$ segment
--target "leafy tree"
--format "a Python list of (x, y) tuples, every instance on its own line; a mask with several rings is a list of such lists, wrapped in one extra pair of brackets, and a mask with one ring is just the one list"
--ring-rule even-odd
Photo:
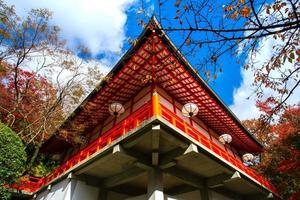
[[(0, 117), (2, 121), (6, 123), (15, 130), (25, 143), (29, 144), (33, 142), (39, 141), (49, 137), (48, 134), (54, 131), (56, 127), (63, 119), (63, 113), (61, 104), (59, 104), (56, 96), (57, 92), (56, 88), (45, 78), (33, 72), (26, 71), (21, 69), (17, 70), (18, 76), (17, 82), (15, 85), (15, 80), (14, 67), (8, 64), (2, 63), (2, 72), (0, 75), (0, 89), (1, 93), (0, 98)], [(17, 89), (20, 97), (18, 100), (20, 103), (16, 103), (15, 90)]]
[(62, 104), (58, 102), (56, 88), (46, 79), (38, 74), (20, 69), (18, 69), (18, 80), (17, 87), (21, 95), (20, 102), (16, 104), (15, 97), (15, 90), (14, 73), (12, 73), (13, 67), (7, 64), (2, 64), (2, 72), (0, 75), (0, 92), (1, 90), (0, 100), (0, 119), (11, 127), (26, 144), (35, 149), (27, 148), (28, 156), (33, 159), (28, 163), (28, 170), (33, 165), (34, 161), (37, 156), (40, 145), (55, 131), (57, 127), (64, 119)]
[[(0, 68), (0, 119), (15, 131), (22, 138), (26, 145), (27, 151), (32, 145), (35, 148), (28, 154), (29, 158), (27, 169), (29, 172), (37, 157), (40, 148), (44, 141), (52, 135), (62, 123), (64, 119), (82, 100), (87, 92), (91, 90), (102, 77), (99, 67), (95, 64), (88, 63), (79, 58), (76, 54), (77, 50), (72, 51), (67, 48), (65, 41), (61, 40), (59, 36), (60, 31), (59, 27), (50, 24), (52, 13), (46, 9), (34, 9), (29, 12), (26, 17), (21, 17), (16, 14), (14, 6), (9, 6), (0, 0)], [(72, 140), (73, 136), (71, 135), (62, 134), (61, 137)]]
[[(299, 73), (300, 69), (300, 2), (296, 0), (276, 0), (272, 1), (258, 0), (227, 0), (223, 1), (207, 0), (157, 0), (154, 13), (162, 25), (162, 29), (166, 32), (175, 37), (178, 49), (189, 57), (197, 56), (194, 65), (201, 74), (205, 77), (207, 81), (216, 79), (218, 75), (224, 71), (224, 66), (225, 58), (229, 56), (236, 59), (237, 63), (246, 56), (248, 57), (244, 67), (254, 72), (254, 80), (253, 85), (257, 88), (254, 92), (257, 96), (258, 100), (263, 101), (268, 98), (273, 101), (274, 105), (272, 113), (265, 121), (270, 120), (284, 108), (288, 99), (295, 94), (296, 87), (299, 87), (300, 81)], [(269, 40), (271, 44), (272, 52), (269, 58), (262, 63), (261, 66), (256, 66), (257, 62), (254, 58), (265, 51), (263, 43), (261, 43)], [(139, 20), (139, 24), (143, 26), (150, 16), (146, 7), (148, 1), (142, 1), (140, 8), (136, 13), (140, 14)], [(270, 96), (265, 89), (273, 91)]]
[(244, 120), (243, 123), (248, 129), (251, 133), (253, 133), (256, 138), (265, 146), (269, 146), (272, 141), (276, 138), (276, 136), (272, 131), (272, 127), (270, 124), (266, 124), (262, 121), (258, 119), (247, 119), (249, 120)]
[(300, 105), (296, 106), (288, 107), (277, 122), (273, 124), (269, 124), (267, 130), (260, 120), (249, 120), (244, 124), (249, 127), (257, 137), (259, 139), (266, 145), (265, 151), (263, 152), (261, 162), (257, 168), (260, 172), (270, 180), (278, 189), (286, 200), (287, 198), (294, 199), (300, 194), (300, 150)]
[(12, 129), (0, 122), (0, 199), (9, 199), (10, 195), (7, 189), (3, 186), (7, 184), (11, 184), (15, 182), (18, 178), (23, 173), (25, 169), (26, 157), (25, 148), (21, 140)]
[(51, 172), (57, 167), (59, 166), (59, 162), (52, 159), (45, 155), (41, 154), (40, 153), (36, 161), (36, 165), (33, 167), (31, 169), (30, 173), (34, 175), (36, 177), (43, 177), (47, 175)]

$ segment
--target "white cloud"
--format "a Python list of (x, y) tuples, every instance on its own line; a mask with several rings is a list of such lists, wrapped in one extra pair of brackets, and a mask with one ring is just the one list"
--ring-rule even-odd
[[(270, 36), (262, 39), (257, 47), (258, 52), (254, 54), (249, 53), (245, 63), (249, 63), (253, 64), (253, 68), (247, 70), (241, 67), (242, 82), (239, 87), (234, 89), (233, 94), (233, 103), (230, 107), (235, 114), (242, 120), (246, 119), (257, 118), (262, 114), (256, 106), (256, 102), (257, 98), (255, 94), (256, 87), (253, 86), (254, 78), (254, 70), (261, 69), (264, 64), (266, 64), (275, 53), (279, 53), (272, 47), (277, 46), (284, 46), (284, 41), (277, 40)], [(273, 22), (282, 18), (282, 13), (276, 12), (271, 11), (272, 15), (267, 14), (264, 8), (258, 15), (262, 20), (265, 25)], [(281, 74), (284, 73), (288, 74), (288, 70), (295, 70), (295, 63), (292, 64), (287, 61), (280, 67), (281, 73), (277, 70), (272, 70), (269, 76), (275, 78), (281, 78)], [(300, 100), (300, 86), (294, 90), (293, 93), (286, 102), (287, 104), (291, 105), (298, 104)], [(268, 97), (272, 96), (280, 96), (275, 91), (267, 88), (263, 88), (263, 92), (262, 101)], [(294, 76), (292, 76), (287, 83), (287, 89), (291, 89), (296, 83), (297, 78)], [(239, 45), (237, 52), (240, 56), (244, 47), (249, 43), (245, 42)], [(246, 31), (243, 35), (248, 35), (252, 33), (251, 31)], [(265, 67), (262, 71), (265, 72)], [(291, 79), (295, 77), (295, 80)]]
[(70, 46), (75, 46), (79, 41), (88, 47), (94, 55), (100, 52), (104, 53), (115, 52), (120, 52), (125, 38), (124, 28), (127, 19), (126, 10), (133, 4), (134, 0), (7, 0), (8, 5), (9, 4), (15, 5), (18, 14), (23, 15), (32, 8), (47, 8), (54, 12), (53, 19), (54, 23), (62, 28), (62, 37), (68, 40)]
[[(246, 119), (257, 118), (261, 113), (256, 106), (256, 100), (255, 91), (256, 87), (252, 85), (254, 81), (254, 70), (260, 68), (265, 62), (269, 60), (272, 55), (274, 51), (273, 46), (274, 44), (278, 44), (278, 40), (276, 40), (271, 37), (265, 38), (259, 43), (258, 49), (261, 49), (255, 56), (250, 58), (249, 54), (246, 62), (249, 62), (250, 59), (254, 64), (254, 68), (246, 70), (247, 69), (241, 68), (242, 82), (240, 86), (234, 90), (233, 95), (233, 103), (230, 107), (235, 114), (242, 120)], [(300, 88), (298, 87), (294, 92), (292, 96), (288, 99), (287, 104), (291, 105), (296, 104), (300, 101)], [(270, 89), (264, 88), (264, 94), (263, 99), (272, 95), (277, 95), (277, 93)], [(282, 66), (281, 71), (284, 72), (293, 68), (293, 64), (287, 62)], [(280, 77), (280, 73), (277, 71), (272, 71), (270, 75), (273, 77)], [(288, 83), (288, 87), (290, 90), (295, 83), (295, 80), (290, 80)]]
[[(43, 52), (36, 53), (29, 58), (24, 60), (21, 67), (26, 70), (37, 72), (51, 81), (60, 88), (65, 86), (68, 81), (72, 79), (77, 72), (81, 75), (76, 77), (76, 82), (81, 83), (85, 90), (85, 94), (88, 94), (94, 85), (101, 80), (92, 79), (89, 75), (89, 69), (93, 68), (100, 71), (105, 76), (115, 62), (117, 57), (120, 57), (123, 45), (126, 38), (125, 33), (125, 26), (127, 18), (126, 12), (133, 4), (136, 0), (6, 0), (7, 5), (15, 5), (18, 16), (25, 17), (30, 10), (34, 8), (46, 8), (53, 12), (53, 18), (51, 22), (61, 28), (61, 37), (67, 41), (67, 46), (73, 48), (80, 44), (89, 48), (93, 56), (100, 54), (105, 56), (99, 60), (86, 60), (72, 54), (68, 56), (58, 54), (53, 56), (44, 56)], [(65, 60), (76, 62), (72, 70), (61, 68), (61, 63)], [(70, 103), (69, 108), (73, 109), (74, 105)], [(9, 62), (15, 62), (12, 57)], [(45, 65), (42, 70), (38, 69)]]

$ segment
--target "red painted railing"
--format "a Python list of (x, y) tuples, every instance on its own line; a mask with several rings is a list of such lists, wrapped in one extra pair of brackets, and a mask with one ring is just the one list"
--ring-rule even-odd
[(61, 175), (70, 169), (95, 153), (121, 136), (125, 135), (127, 133), (138, 126), (144, 121), (148, 119), (152, 116), (152, 111), (151, 102), (148, 102), (134, 112), (111, 129), (102, 134), (101, 136), (89, 144), (83, 149), (74, 155), (68, 160), (53, 171), (47, 176), (37, 180), (20, 180), (20, 182), (13, 185), (9, 187), (16, 189), (28, 192), (35, 192), (41, 187), (45, 185)]
[(197, 130), (163, 105), (159, 105), (157, 98), (153, 98), (152, 101), (145, 104), (129, 116), (120, 122), (115, 126), (111, 129), (107, 131), (98, 138), (74, 155), (67, 161), (53, 171), (52, 173), (45, 177), (38, 180), (31, 180), (21, 181), (21, 183), (13, 185), (13, 188), (21, 190), (28, 192), (35, 192), (41, 187), (45, 185), (69, 170), (71, 168), (78, 164), (82, 161), (88, 158), (95, 153), (121, 136), (125, 135), (131, 130), (139, 126), (139, 124), (153, 116), (161, 117), (196, 140), (197, 141), (236, 167), (244, 172), (264, 186), (272, 191), (277, 194), (276, 189), (266, 181), (263, 177), (258, 175), (251, 169), (247, 167), (239, 160), (220, 147), (198, 130)]
[(17, 189), (23, 191), (29, 192), (33, 192), (39, 189), (40, 188), (40, 184), (41, 178), (34, 177), (30, 176), (24, 176), (26, 177), (22, 177), (20, 181), (14, 184), (9, 186), (10, 188)]
[(261, 176), (256, 174), (252, 169), (244, 165), (241, 161), (237, 159), (225, 150), (221, 148), (211, 140), (198, 130), (193, 127), (188, 123), (186, 122), (177, 115), (163, 105), (161, 105), (161, 117), (166, 120), (173, 125), (190, 136), (201, 144), (203, 145), (236, 167), (243, 171), (251, 177), (253, 178), (261, 184), (272, 191), (277, 195), (277, 191), (275, 187), (273, 186)]

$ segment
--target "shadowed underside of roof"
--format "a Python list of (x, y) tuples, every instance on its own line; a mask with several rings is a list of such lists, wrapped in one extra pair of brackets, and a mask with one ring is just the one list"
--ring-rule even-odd
[[(109, 116), (108, 107), (112, 102), (117, 102), (124, 103), (129, 100), (139, 91), (153, 80), (176, 99), (183, 104), (190, 102), (197, 103), (199, 110), (198, 117), (211, 128), (215, 130), (218, 134), (227, 133), (231, 134), (233, 138), (232, 144), (240, 151), (255, 152), (260, 152), (262, 147), (241, 124), (239, 120), (234, 115), (200, 77), (179, 52), (166, 35), (161, 29), (155, 18), (152, 18), (147, 27), (141, 35), (134, 46), (127, 52), (107, 76), (107, 80), (102, 82), (87, 98), (66, 121), (63, 126), (59, 129), (58, 134), (69, 135), (70, 141), (73, 135), (85, 135), (103, 123), (105, 119)], [(55, 142), (52, 139), (51, 143)]]

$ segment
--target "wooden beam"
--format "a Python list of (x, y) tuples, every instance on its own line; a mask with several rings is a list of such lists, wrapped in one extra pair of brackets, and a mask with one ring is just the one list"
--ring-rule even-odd
[(176, 148), (168, 152), (161, 155), (160, 157), (161, 157), (160, 161), (159, 166), (161, 169), (167, 169), (167, 168), (175, 166), (177, 163), (176, 158), (180, 156), (184, 153), (185, 150), (179, 147), (180, 148)]
[(149, 160), (147, 156), (139, 152), (132, 150), (128, 149), (124, 149), (120, 144), (118, 144), (114, 146), (113, 150), (113, 154), (116, 155), (127, 157), (128, 159), (132, 159), (136, 161), (132, 162), (134, 163), (134, 165), (147, 170), (152, 168), (151, 163)]
[(203, 178), (201, 178), (196, 175), (186, 171), (187, 170), (176, 168), (177, 167), (173, 167), (166, 170), (164, 170), (164, 172), (180, 179), (185, 183), (195, 187), (198, 188), (203, 188), (204, 186), (204, 182)]
[(251, 200), (255, 199), (256, 200), (260, 200), (273, 199), (274, 197), (272, 193), (269, 193), (269, 195), (257, 194), (248, 195), (244, 195), (242, 199), (245, 200)]
[(146, 162), (135, 161), (133, 164), (138, 167), (142, 169), (147, 170), (151, 169), (153, 167), (149, 164), (144, 163)]
[(211, 177), (207, 179), (206, 178), (206, 183), (209, 188), (213, 188), (220, 187), (224, 185), (224, 181), (225, 181), (231, 178), (231, 175), (230, 174), (222, 173), (223, 174), (219, 174), (215, 176)]
[(125, 150), (123, 148), (120, 144), (118, 144), (114, 146), (113, 149), (113, 154), (116, 155), (124, 155), (125, 154)]
[(267, 195), (267, 199), (273, 199), (274, 197), (273, 193), (270, 193)]
[(240, 173), (238, 171), (234, 171), (236, 172), (231, 176), (231, 179), (240, 179), (241, 177)]
[(242, 178), (239, 172), (237, 171), (233, 172), (235, 173), (228, 179), (223, 181), (225, 182), (223, 183), (228, 183), (241, 180)]
[(161, 129), (161, 131), (162, 135), (161, 133), (162, 138), (163, 138), (171, 143), (176, 145), (182, 148), (187, 148), (188, 146), (188, 144), (184, 142), (181, 141), (181, 140), (165, 131), (163, 130), (165, 129)]
[(140, 142), (140, 141), (144, 140), (144, 138), (148, 135), (146, 134), (139, 135), (141, 134), (134, 136), (127, 141), (123, 144), (122, 144), (125, 149), (130, 148), (134, 146)]
[(103, 179), (100, 179), (100, 178), (85, 174), (79, 174), (81, 175), (76, 175), (75, 178), (77, 180), (85, 182), (88, 186), (89, 185), (97, 187), (101, 187), (100, 186), (102, 183)]
[(163, 175), (162, 171), (158, 168), (154, 168), (148, 171), (148, 178), (147, 195), (147, 199), (150, 200), (162, 200), (164, 199), (163, 184)]
[(107, 190), (103, 189), (104, 188), (99, 188), (98, 198), (96, 199), (101, 200), (107, 200), (108, 198), (107, 192), (108, 194)]
[(166, 169), (170, 167), (174, 166), (177, 164), (177, 160), (179, 160), (188, 156), (192, 156), (193, 155), (198, 154), (198, 150), (196, 145), (192, 144), (190, 144), (185, 150), (181, 148), (178, 148), (174, 149), (167, 153), (163, 155), (161, 160), (160, 163), (159, 167), (162, 169)]
[(160, 125), (152, 125), (152, 165), (157, 166), (159, 162), (159, 151), (160, 135)]
[(207, 186), (203, 186), (205, 187), (199, 189), (201, 200), (209, 200), (210, 199), (209, 195), (210, 197), (209, 192), (210, 192)]
[(167, 190), (166, 193), (169, 195), (175, 196), (180, 194), (189, 192), (197, 190), (199, 188), (196, 188), (192, 186), (185, 184), (181, 185), (180, 185)]
[(139, 187), (131, 185), (126, 185), (126, 187), (124, 187), (121, 185), (122, 186), (117, 186), (113, 188), (110, 189), (110, 191), (111, 191), (127, 195), (133, 197), (141, 195), (146, 194), (147, 191), (146, 190), (144, 187)]
[[(214, 191), (230, 198), (236, 200), (244, 200), (247, 198), (245, 198), (241, 195), (237, 193), (227, 189), (223, 187), (217, 187), (219, 188), (214, 188), (213, 191)], [(251, 198), (251, 200), (255, 199), (256, 200), (256, 198)]]
[(240, 173), (236, 171), (235, 173), (231, 174), (225, 173), (219, 174), (215, 176), (211, 177), (207, 179), (206, 178), (206, 183), (209, 188), (215, 188), (224, 186), (224, 183), (226, 183), (240, 179), (241, 179)]
[(191, 143), (186, 149), (182, 155), (181, 155), (176, 158), (178, 160), (193, 156), (198, 155), (199, 155), (198, 149), (196, 145)]
[(152, 165), (157, 166), (159, 161), (159, 154), (158, 150), (153, 150), (152, 153)]
[(184, 153), (184, 155), (186, 155), (192, 153), (199, 153), (198, 150), (197, 146), (194, 144), (190, 144)]
[(105, 188), (110, 188), (130, 181), (134, 179), (138, 176), (145, 172), (146, 171), (138, 167), (134, 167), (125, 171), (103, 180), (102, 185)]
[(96, 160), (84, 167), (74, 172), (76, 173), (73, 174), (77, 175), (82, 174), (98, 165), (104, 163), (109, 162), (109, 160), (113, 158), (111, 153), (107, 154), (100, 158)]

